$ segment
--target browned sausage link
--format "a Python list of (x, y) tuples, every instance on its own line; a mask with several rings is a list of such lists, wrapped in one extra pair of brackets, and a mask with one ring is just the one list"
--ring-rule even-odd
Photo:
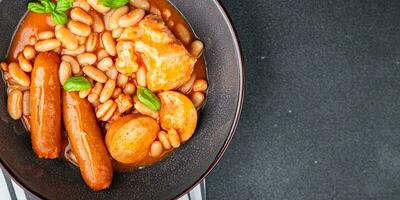
[(53, 52), (47, 52), (45, 53), (41, 53), (36, 57), (33, 70), (31, 76), (30, 99), (31, 119), (31, 129), (32, 147), (39, 158), (46, 158), (51, 159), (59, 157), (59, 155), (61, 148), (61, 92), (58, 74), (58, 69), (60, 61), (57, 55)]
[(98, 126), (92, 106), (86, 99), (81, 99), (77, 92), (67, 92), (63, 91), (63, 113), (64, 125), (67, 131), (69, 139), (71, 143), (73, 152), (77, 158), (81, 173), (87, 185), (96, 191), (108, 188), (111, 184), (113, 171), (112, 170), (111, 159), (104, 143), (102, 135)]

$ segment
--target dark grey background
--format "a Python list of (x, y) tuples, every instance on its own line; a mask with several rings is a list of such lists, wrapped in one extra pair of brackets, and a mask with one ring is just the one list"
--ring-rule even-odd
[(392, 0), (221, 0), (230, 14), (238, 31), (243, 49), (246, 68), (246, 96), (240, 125), (231, 145), (217, 167), (207, 178), (207, 186), (209, 199), (400, 199), (400, 26), (400, 1)]

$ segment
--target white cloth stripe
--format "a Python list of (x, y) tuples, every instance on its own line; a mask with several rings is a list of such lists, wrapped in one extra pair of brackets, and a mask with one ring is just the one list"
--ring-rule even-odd
[(208, 199), (207, 198), (206, 185), (206, 181), (205, 178), (202, 182), (202, 183), (199, 184), (200, 186), (202, 198), (204, 200)]
[(14, 188), (14, 189), (17, 199), (18, 200), (27, 200), (27, 198), (26, 198), (24, 190), (18, 185), (13, 181), (12, 180), (12, 184)]
[(202, 196), (201, 189), (200, 187), (201, 183), (200, 184), (196, 186), (193, 190), (189, 192), (190, 196), (190, 200), (202, 200)]
[(187, 194), (183, 196), (178, 200), (189, 200), (189, 198)]
[(0, 197), (5, 200), (11, 200), (11, 198), (8, 188), (7, 183), (6, 183), (4, 175), (1, 169), (0, 170)]

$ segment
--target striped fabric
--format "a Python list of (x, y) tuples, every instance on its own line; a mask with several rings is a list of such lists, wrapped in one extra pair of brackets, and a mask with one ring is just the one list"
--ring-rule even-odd
[[(37, 200), (37, 199), (31, 196), (26, 192), (12, 180), (0, 169), (0, 199), (3, 200)], [(206, 200), (206, 192), (205, 181), (204, 181), (187, 194), (180, 198), (179, 200)]]

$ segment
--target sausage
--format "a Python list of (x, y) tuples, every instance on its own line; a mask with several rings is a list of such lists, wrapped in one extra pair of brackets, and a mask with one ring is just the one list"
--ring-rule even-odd
[(61, 149), (61, 91), (58, 73), (58, 69), (60, 60), (55, 52), (46, 52), (44, 53), (40, 53), (36, 58), (34, 64), (34, 68), (31, 75), (30, 98), (31, 124), (31, 139), (33, 149), (39, 158), (53, 159), (59, 157)]
[(73, 151), (77, 158), (81, 173), (86, 184), (91, 188), (96, 191), (108, 188), (111, 183), (113, 174), (111, 160), (105, 145), (103, 139), (100, 129), (97, 124), (93, 108), (87, 99), (80, 99), (78, 92), (69, 92), (63, 91), (63, 113), (64, 125), (67, 131), (69, 140)]

